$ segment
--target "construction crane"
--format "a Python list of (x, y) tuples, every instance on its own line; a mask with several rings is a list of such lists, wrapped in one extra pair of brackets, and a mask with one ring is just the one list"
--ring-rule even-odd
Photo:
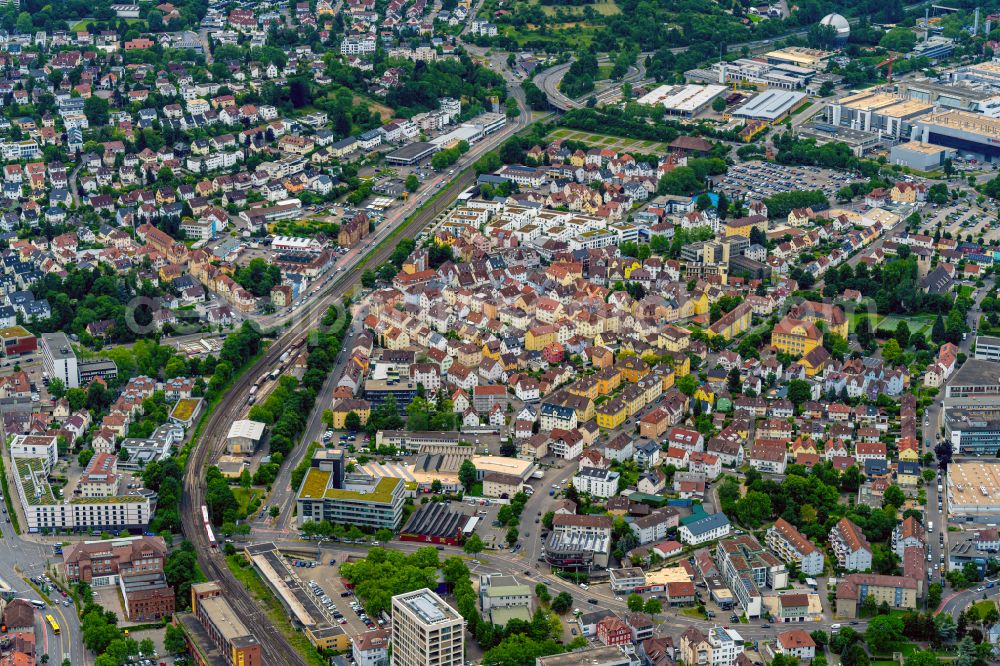
[(888, 64), (887, 79), (887, 84), (885, 89), (891, 91), (892, 83), (893, 62), (898, 53), (890, 51), (887, 59), (877, 64), (874, 68), (879, 69), (885, 65)]

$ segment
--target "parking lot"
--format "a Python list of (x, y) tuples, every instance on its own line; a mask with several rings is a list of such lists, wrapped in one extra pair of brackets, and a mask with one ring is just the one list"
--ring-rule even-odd
[(316, 597), (318, 604), (327, 609), (335, 621), (342, 626), (348, 636), (354, 636), (384, 625), (384, 621), (376, 618), (369, 618), (355, 596), (345, 588), (340, 576), (340, 565), (349, 555), (343, 552), (324, 551), (323, 556), (325, 560), (321, 562), (288, 558), (289, 563), (300, 568), (299, 575), (310, 592)]
[(833, 199), (837, 190), (853, 181), (852, 177), (839, 172), (817, 167), (803, 166), (790, 166), (754, 161), (731, 166), (726, 174), (715, 178), (716, 190), (725, 193), (730, 200), (744, 195), (756, 199), (769, 197), (779, 193), (800, 190), (822, 190), (829, 199)]
[(939, 207), (932, 204), (924, 207), (922, 229), (924, 233), (932, 236), (940, 223), (942, 232), (949, 232), (952, 238), (964, 241), (971, 238), (972, 242), (980, 242), (980, 234), (983, 242), (988, 244), (1000, 240), (1000, 229), (996, 219), (997, 210), (988, 200), (981, 205), (967, 198), (962, 198), (954, 203)]

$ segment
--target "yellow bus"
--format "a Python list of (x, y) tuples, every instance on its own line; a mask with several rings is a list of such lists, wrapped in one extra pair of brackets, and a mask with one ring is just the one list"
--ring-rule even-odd
[(52, 630), (55, 635), (60, 635), (60, 628), (53, 615), (47, 614), (45, 618)]

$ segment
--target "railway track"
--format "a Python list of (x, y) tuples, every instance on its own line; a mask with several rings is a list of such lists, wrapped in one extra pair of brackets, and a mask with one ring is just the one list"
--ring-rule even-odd
[(182, 527), (185, 537), (194, 544), (199, 566), (210, 579), (218, 580), (224, 589), (226, 598), (238, 615), (251, 630), (262, 647), (263, 663), (269, 665), (309, 666), (306, 662), (231, 573), (220, 549), (211, 548), (201, 522), (200, 508), (205, 502), (205, 471), (220, 453), (231, 423), (238, 418), (253, 384), (263, 371), (276, 366), (282, 354), (303, 343), (309, 332), (317, 327), (330, 305), (340, 301), (360, 280), (359, 268), (365, 265), (377, 266), (388, 259), (400, 239), (414, 237), (456, 198), (462, 191), (475, 183), (475, 172), (470, 168), (459, 174), (427, 208), (418, 212), (399, 235), (378, 245), (366, 255), (360, 256), (355, 263), (310, 303), (301, 308), (302, 315), (284, 332), (279, 335), (263, 356), (232, 385), (208, 419), (198, 442), (189, 455), (185, 472), (181, 505)]

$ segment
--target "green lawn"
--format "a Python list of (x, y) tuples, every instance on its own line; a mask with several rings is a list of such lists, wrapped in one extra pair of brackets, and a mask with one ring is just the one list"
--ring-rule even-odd
[(808, 101), (803, 104), (792, 111), (791, 115), (796, 115), (802, 112), (812, 106), (812, 101)]
[(970, 285), (961, 285), (959, 289), (959, 295), (962, 297), (971, 298), (974, 288)]
[(593, 39), (596, 28), (586, 23), (582, 22), (558, 23), (550, 25), (546, 34), (542, 34), (529, 25), (522, 30), (508, 24), (500, 27), (503, 36), (516, 41), (521, 48), (528, 41), (534, 43), (550, 43), (565, 49), (576, 50), (589, 47)]
[(992, 609), (996, 608), (995, 602), (991, 600), (982, 600), (974, 604), (973, 604), (980, 616), (980, 617), (984, 617), (987, 612)]
[(853, 332), (856, 330), (859, 323), (862, 319), (867, 318), (870, 326), (873, 330), (878, 327), (878, 323), (880, 320), (880, 316), (876, 314), (872, 314), (865, 312), (856, 312), (851, 314), (849, 325), (850, 331)]
[(628, 152), (647, 154), (664, 153), (668, 151), (667, 145), (659, 142), (644, 140), (639, 140), (623, 137), (579, 131), (566, 128), (559, 128), (552, 131), (545, 139), (549, 141), (556, 139), (561, 139), (581, 142), (593, 147), (611, 148), (621, 153)]
[[(621, 13), (621, 10), (613, 0), (599, 0), (599, 1), (589, 5), (595, 13), (604, 16), (616, 15)], [(571, 15), (582, 15), (584, 8), (583, 6), (553, 5), (543, 5), (542, 9), (546, 16), (554, 16), (558, 8), (562, 10), (567, 14)]]
[(882, 315), (863, 312), (857, 312), (850, 315), (850, 331), (855, 332), (859, 323), (863, 318), (868, 318), (872, 330), (895, 331), (900, 321), (906, 321), (909, 327), (911, 335), (920, 334), (929, 337), (935, 317), (929, 314), (925, 314), (909, 316), (891, 315)]
[(597, 79), (598, 81), (612, 78), (611, 77), (611, 72), (614, 66), (610, 64), (605, 64), (603, 65), (599, 65), (598, 70)]
[[(76, 23), (71, 27), (71, 31), (76, 32), (83, 32), (87, 31), (89, 26), (95, 20), (91, 19), (82, 19)], [(130, 25), (135, 25), (140, 24), (145, 25), (145, 21), (141, 19), (126, 19), (126, 22)]]
[(241, 514), (245, 514), (247, 510), (248, 505), (252, 502), (255, 497), (263, 496), (265, 489), (261, 487), (253, 487), (249, 488), (237, 487), (233, 487), (233, 493), (239, 504)]

